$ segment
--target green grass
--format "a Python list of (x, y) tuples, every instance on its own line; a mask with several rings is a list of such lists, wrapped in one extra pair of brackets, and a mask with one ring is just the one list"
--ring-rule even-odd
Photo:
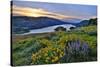
[[(92, 25), (93, 26), (81, 27), (80, 30), (75, 29), (75, 30), (68, 32), (61, 31), (59, 32), (50, 33), (40, 34), (35, 35), (19, 36), (20, 37), (16, 36), (13, 38), (12, 48), (13, 54), (12, 52), (13, 65), (26, 65), (41, 64), (45, 64), (60, 63), (68, 63), (68, 61), (66, 62), (67, 61), (62, 61), (62, 59), (65, 55), (65, 50), (64, 52), (67, 42), (69, 41), (73, 41), (80, 40), (82, 44), (84, 42), (88, 44), (90, 52), (89, 53), (88, 58), (84, 58), (86, 59), (85, 61), (93, 61), (97, 59), (96, 54), (97, 56), (97, 35), (96, 35), (93, 33), (92, 35), (89, 33), (95, 32), (95, 34), (97, 30), (95, 24), (94, 26)], [(84, 60), (85, 59), (80, 57), (77, 61), (78, 62), (84, 61)], [(71, 61), (69, 62), (72, 62), (76, 61), (75, 59)]]
[(97, 28), (96, 25), (90, 25), (92, 26), (81, 27), (80, 30), (82, 30), (87, 33), (90, 32), (95, 32), (93, 31), (97, 32)]

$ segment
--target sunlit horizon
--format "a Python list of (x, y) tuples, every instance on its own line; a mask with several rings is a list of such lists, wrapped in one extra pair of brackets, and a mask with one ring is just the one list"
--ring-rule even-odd
[(97, 11), (96, 13), (97, 9), (96, 11), (97, 7), (96, 6), (82, 5), (67, 4), (57, 4), (49, 3), (35, 2), (29, 2), (23, 1), (25, 2), (14, 1), (12, 7), (12, 15), (15, 16), (22, 16), (37, 17), (49, 17), (59, 19), (63, 20), (61, 19), (86, 19), (93, 18), (97, 18)]
[(36, 17), (49, 17), (59, 19), (70, 19), (77, 18), (78, 20), (78, 17), (71, 16), (67, 16), (60, 14), (49, 12), (45, 10), (38, 8), (33, 8), (25, 7), (21, 7), (14, 5), (13, 4), (12, 10), (13, 8), (12, 13), (12, 15), (19, 16), (23, 16)]

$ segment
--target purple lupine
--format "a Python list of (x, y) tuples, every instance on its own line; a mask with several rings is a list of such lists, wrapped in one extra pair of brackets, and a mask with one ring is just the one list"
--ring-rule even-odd
[(74, 59), (76, 59), (76, 60), (74, 60), (75, 62), (77, 59), (77, 58), (81, 57), (80, 58), (82, 59), (78, 59), (79, 60), (84, 59), (82, 60), (87, 59), (89, 50), (89, 47), (87, 43), (85, 42), (83, 42), (79, 40), (74, 40), (76, 41), (68, 41), (65, 48), (66, 51), (65, 52), (66, 56), (65, 54), (66, 57), (65, 58), (66, 62), (74, 61), (72, 60)]
[(89, 48), (89, 47), (87, 43), (83, 43), (82, 48), (82, 53), (85, 55), (87, 55), (89, 51), (88, 52)]

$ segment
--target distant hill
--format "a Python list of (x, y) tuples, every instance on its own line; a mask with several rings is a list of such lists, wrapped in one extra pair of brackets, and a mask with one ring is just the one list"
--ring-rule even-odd
[(20, 16), (12, 16), (12, 32), (17, 32), (21, 31), (22, 32), (27, 31), (31, 29), (37, 29), (51, 26), (65, 24), (73, 24), (73, 25), (76, 23), (65, 22), (57, 19), (46, 17), (34, 17)]
[(87, 26), (89, 22), (89, 20), (82, 20), (81, 22), (76, 25), (78, 26)]
[(63, 21), (73, 23), (79, 23), (83, 20), (75, 18), (74, 18), (70, 18), (66, 19), (63, 19)]
[(97, 25), (97, 18), (92, 18), (88, 20), (83, 20), (79, 23), (75, 25), (77, 26), (84, 26), (93, 25)]

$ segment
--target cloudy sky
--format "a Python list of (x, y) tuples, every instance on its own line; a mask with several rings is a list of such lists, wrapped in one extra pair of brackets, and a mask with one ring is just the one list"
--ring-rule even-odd
[(45, 16), (54, 18), (63, 19), (73, 18), (80, 19), (87, 19), (95, 17), (97, 17), (97, 6), (93, 5), (83, 5), (69, 4), (65, 4), (51, 3), (38, 2), (26, 1), (13, 1), (12, 10), (12, 14), (14, 15), (27, 16), (36, 17), (40, 17)]

